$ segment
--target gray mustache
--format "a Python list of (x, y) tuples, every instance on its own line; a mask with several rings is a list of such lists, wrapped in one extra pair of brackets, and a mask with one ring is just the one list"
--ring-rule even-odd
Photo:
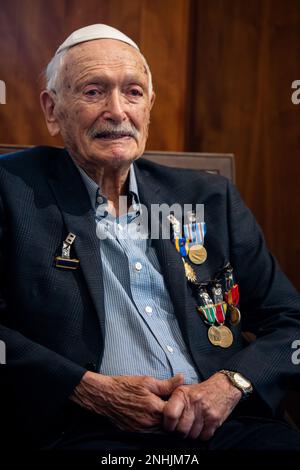
[(96, 129), (92, 129), (90, 134), (92, 138), (103, 138), (113, 136), (111, 137), (120, 136), (129, 136), (135, 138), (138, 136), (138, 132), (136, 128), (132, 125), (128, 126), (128, 125), (124, 126), (124, 125), (107, 125), (103, 126), (102, 126)]

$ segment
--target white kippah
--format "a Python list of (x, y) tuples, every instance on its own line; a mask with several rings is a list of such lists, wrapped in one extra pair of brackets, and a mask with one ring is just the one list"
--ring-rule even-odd
[(126, 43), (130, 45), (139, 50), (139, 46), (127, 36), (118, 30), (110, 26), (103, 24), (94, 24), (82, 28), (75, 31), (60, 45), (56, 52), (56, 54), (68, 48), (80, 43), (92, 40), (99, 39), (113, 39), (121, 41)]

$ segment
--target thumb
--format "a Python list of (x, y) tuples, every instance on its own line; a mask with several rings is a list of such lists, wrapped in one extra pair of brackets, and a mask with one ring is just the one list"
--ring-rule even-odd
[(184, 384), (184, 378), (183, 374), (176, 374), (175, 376), (169, 379), (163, 380), (157, 380), (153, 383), (151, 385), (151, 392), (157, 395), (158, 396), (170, 396), (175, 389), (179, 386)]

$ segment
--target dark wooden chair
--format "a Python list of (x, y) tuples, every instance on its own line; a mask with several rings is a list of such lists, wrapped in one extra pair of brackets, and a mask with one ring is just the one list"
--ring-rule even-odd
[[(235, 182), (235, 169), (234, 154), (210, 153), (174, 152), (156, 151), (146, 151), (142, 157), (163, 165), (179, 168), (185, 168), (197, 170), (204, 170), (211, 173), (215, 173), (227, 177), (230, 181)], [(0, 144), (0, 154), (10, 153), (30, 148), (31, 146), (20, 145)]]
[(186, 168), (196, 170), (204, 170), (210, 173), (219, 174), (226, 177), (234, 183), (235, 181), (235, 162), (233, 154), (211, 153), (177, 152), (151, 151), (146, 151), (144, 154), (144, 158), (166, 166), (181, 168)]

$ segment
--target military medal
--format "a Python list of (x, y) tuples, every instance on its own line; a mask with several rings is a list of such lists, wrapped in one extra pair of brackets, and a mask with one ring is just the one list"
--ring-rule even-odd
[(212, 344), (215, 346), (220, 346), (221, 340), (221, 335), (217, 326), (212, 325), (212, 326), (209, 327), (208, 332), (208, 338), (211, 344)]
[(239, 288), (238, 284), (234, 283), (232, 267), (228, 264), (225, 268), (225, 283), (226, 291), (224, 295), (225, 300), (229, 307), (229, 320), (232, 325), (235, 326), (240, 322), (241, 318), (241, 314), (239, 308), (238, 308), (240, 296), (239, 293)]
[[(190, 220), (189, 224), (184, 225), (184, 236), (182, 236), (180, 223), (172, 213), (167, 217), (171, 224), (173, 229), (173, 241), (176, 249), (181, 256), (183, 262), (186, 278), (193, 288), (197, 292), (198, 302), (197, 310), (203, 318), (204, 322), (208, 325), (208, 338), (211, 344), (223, 348), (227, 348), (231, 346), (233, 342), (233, 336), (229, 328), (224, 325), (227, 311), (228, 304), (223, 300), (222, 283), (214, 281), (211, 291), (214, 301), (211, 298), (206, 288), (212, 283), (205, 283), (199, 284), (196, 273), (193, 268), (186, 260), (187, 256), (193, 264), (202, 264), (207, 259), (207, 252), (203, 245), (206, 228), (205, 222), (197, 223), (194, 212), (191, 212)], [(226, 271), (228, 277), (226, 287), (230, 291), (232, 284), (229, 271)], [(236, 299), (236, 293), (233, 289), (230, 295)]]
[(233, 342), (233, 336), (231, 331), (228, 327), (224, 325), (220, 325), (218, 328), (218, 330), (221, 336), (221, 338), (219, 346), (220, 346), (223, 348), (227, 348), (231, 346)]
[(207, 258), (207, 252), (203, 245), (206, 232), (206, 225), (204, 221), (200, 223), (196, 222), (196, 215), (192, 210), (189, 214), (190, 223), (184, 225), (184, 234), (186, 239), (189, 243), (189, 247), (188, 256), (191, 262), (195, 264), (201, 264), (205, 262)]
[[(225, 302), (216, 305), (212, 304), (204, 306), (198, 307), (197, 308), (200, 313), (202, 313), (205, 318), (207, 323), (211, 325), (208, 330), (208, 338), (211, 343), (216, 346), (219, 346), (223, 348), (227, 348), (231, 346), (233, 342), (233, 337), (232, 333), (228, 327), (221, 323), (222, 319), (225, 321), (226, 308), (227, 306)], [(215, 325), (216, 322), (219, 325)], [(223, 313), (220, 315), (221, 311)]]
[(206, 322), (207, 323), (213, 326), (216, 320), (216, 313), (214, 304), (207, 291), (203, 284), (199, 286), (198, 293), (198, 303), (201, 305), (198, 305), (197, 309), (199, 312), (204, 318)]
[(185, 275), (187, 279), (191, 284), (198, 285), (197, 278), (196, 274), (194, 270), (185, 260), (187, 256), (189, 249), (189, 244), (187, 239), (181, 235), (181, 227), (180, 223), (173, 214), (166, 216), (170, 222), (172, 226), (173, 232), (173, 241), (176, 249), (179, 253), (181, 255), (185, 271)]
[(76, 238), (76, 235), (72, 233), (69, 233), (67, 237), (63, 243), (62, 251), (62, 255), (60, 256), (55, 257), (55, 266), (58, 268), (74, 270), (76, 270), (79, 266), (80, 261), (76, 258), (70, 258), (70, 249)]
[(190, 260), (195, 264), (201, 264), (205, 262), (207, 258), (207, 252), (203, 245), (199, 245), (198, 244), (190, 246), (188, 254)]
[(222, 287), (220, 283), (216, 283), (211, 289), (214, 301), (212, 300), (205, 287), (205, 284), (200, 285), (198, 293), (198, 297), (200, 305), (197, 308), (198, 312), (204, 317), (204, 321), (209, 325), (208, 332), (208, 339), (214, 346), (218, 346), (222, 348), (227, 348), (231, 346), (233, 342), (233, 336), (229, 328), (224, 325), (226, 317), (227, 305), (223, 300)]
[(198, 292), (198, 298), (200, 305), (196, 308), (199, 312), (204, 318), (205, 323), (209, 325), (208, 332), (208, 338), (211, 343), (216, 346), (219, 346), (221, 342), (221, 335), (219, 331), (218, 326), (215, 326), (216, 320), (216, 307), (213, 302), (204, 285), (200, 285)]
[(229, 308), (229, 320), (232, 325), (235, 326), (239, 323), (241, 319), (241, 315), (240, 310), (236, 307), (230, 305)]
[(215, 346), (218, 346), (222, 348), (227, 348), (231, 346), (233, 342), (233, 337), (232, 333), (229, 328), (223, 325), (217, 326), (213, 325), (209, 327), (208, 332), (208, 337), (209, 341)]

